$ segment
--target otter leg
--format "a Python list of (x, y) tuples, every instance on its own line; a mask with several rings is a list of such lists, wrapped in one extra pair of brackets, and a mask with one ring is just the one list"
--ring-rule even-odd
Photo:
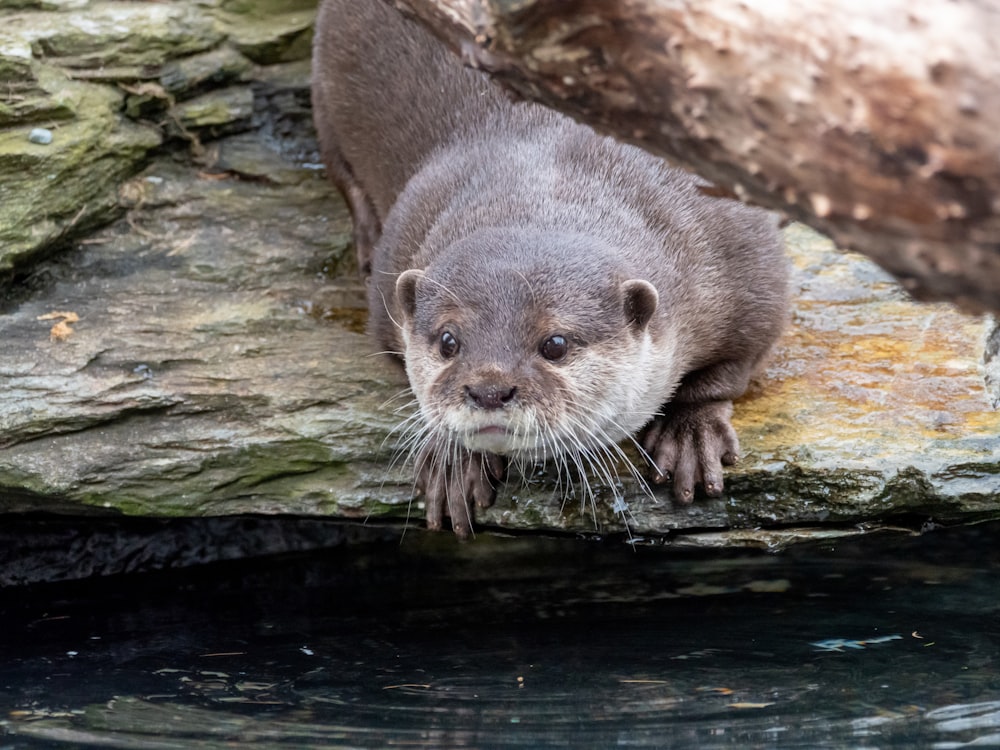
[(356, 178), (352, 169), (332, 138), (322, 138), (321, 149), (328, 176), (343, 194), (351, 214), (353, 226), (353, 238), (359, 271), (366, 278), (370, 276), (372, 251), (381, 233), (381, 223), (374, 205), (367, 193)]
[(381, 233), (381, 224), (377, 216), (375, 209), (367, 195), (356, 183), (344, 191), (351, 211), (353, 223), (353, 238), (359, 271), (365, 279), (371, 275), (372, 251)]
[(738, 438), (730, 422), (733, 399), (745, 392), (752, 368), (743, 363), (725, 362), (687, 375), (673, 398), (644, 430), (640, 441), (656, 467), (653, 476), (653, 482), (662, 483), (672, 479), (673, 493), (678, 502), (688, 504), (694, 499), (696, 485), (701, 485), (708, 496), (717, 497), (723, 493), (723, 466), (733, 465), (738, 459), (739, 449)]
[(459, 448), (449, 451), (432, 444), (424, 448), (418, 456), (416, 468), (416, 484), (418, 491), (425, 498), (427, 527), (433, 530), (441, 530), (444, 515), (450, 516), (453, 532), (461, 539), (467, 539), (472, 533), (473, 505), (483, 508), (490, 507), (495, 500), (497, 486), (503, 480), (506, 470), (506, 459), (496, 454), (472, 452)]

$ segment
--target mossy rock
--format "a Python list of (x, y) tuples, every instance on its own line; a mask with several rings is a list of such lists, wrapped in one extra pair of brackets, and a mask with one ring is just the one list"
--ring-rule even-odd
[[(10, 270), (42, 252), (72, 231), (80, 231), (110, 218), (117, 206), (118, 184), (131, 175), (150, 150), (160, 144), (161, 136), (155, 129), (128, 121), (120, 116), (122, 94), (108, 87), (74, 81), (63, 76), (50, 111), (74, 115), (72, 119), (52, 122), (52, 142), (46, 146), (33, 143), (28, 138), (33, 125), (29, 122), (0, 131), (0, 271)], [(47, 81), (60, 75), (47, 70), (39, 79)]]

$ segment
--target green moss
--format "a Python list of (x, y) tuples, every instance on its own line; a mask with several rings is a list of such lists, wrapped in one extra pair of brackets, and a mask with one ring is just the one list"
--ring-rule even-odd
[(55, 127), (52, 145), (39, 145), (28, 142), (29, 125), (0, 132), (0, 270), (10, 269), (26, 261), (68, 232), (86, 227), (98, 217), (106, 217), (117, 205), (116, 187), (162, 139), (156, 131), (122, 119), (117, 113), (121, 105), (121, 95), (108, 87), (66, 80), (62, 94), (72, 101), (76, 119)]
[(66, 13), (39, 14), (33, 18), (33, 50), (36, 57), (55, 58), (63, 65), (78, 68), (96, 68), (118, 66), (159, 66), (170, 60), (210, 49), (222, 41), (223, 35), (210, 18), (191, 4), (136, 4), (120, 2), (100, 2), (82, 10)]
[(186, 128), (196, 129), (223, 126), (238, 123), (248, 123), (253, 113), (253, 92), (247, 87), (235, 87), (218, 91), (214, 91), (177, 105), (172, 111), (173, 115)]
[(220, 14), (220, 19), (232, 42), (242, 54), (259, 64), (271, 64), (308, 59), (311, 53), (314, 10), (282, 13), (260, 17), (253, 15)]
[(317, 4), (315, 0), (223, 0), (220, 7), (229, 13), (261, 17), (265, 17), (292, 12), (313, 12)]

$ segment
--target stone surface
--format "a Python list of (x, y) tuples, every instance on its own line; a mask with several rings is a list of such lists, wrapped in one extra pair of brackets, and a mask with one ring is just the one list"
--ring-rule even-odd
[[(69, 234), (82, 231), (110, 218), (116, 206), (117, 184), (132, 174), (150, 150), (161, 143), (161, 135), (153, 128), (126, 120), (119, 113), (123, 95), (109, 87), (72, 80), (54, 71), (45, 70), (39, 74), (38, 83), (51, 89), (53, 96), (26, 118), (25, 125), (16, 125), (0, 130), (0, 274), (46, 250)], [(46, 145), (33, 143), (28, 139), (42, 111), (51, 117), (53, 141)]]
[(174, 96), (201, 90), (210, 85), (228, 84), (247, 77), (254, 64), (232, 47), (222, 47), (212, 51), (183, 58), (165, 65), (160, 72), (159, 81), (165, 90)]
[[(77, 80), (10, 41), (0, 41), (0, 65), (17, 71), (24, 98), (2, 98), (0, 144), (0, 269), (14, 269), (18, 283), (2, 288), (0, 379), (0, 512), (39, 511), (177, 517), (241, 514), (284, 514), (420, 525), (424, 509), (411, 497), (412, 475), (394, 440), (408, 400), (403, 374), (374, 355), (365, 335), (363, 288), (354, 273), (346, 208), (316, 166), (308, 109), (308, 61), (302, 60), (252, 68), (225, 30), (243, 24), (264, 28), (268, 8), (233, 2), (211, 9), (223, 19), (217, 45), (183, 58), (164, 51), (140, 81)], [(560, 493), (546, 468), (507, 484), (493, 509), (480, 514), (479, 529), (629, 536), (673, 544), (779, 546), (803, 539), (825, 539), (886, 527), (916, 530), (926, 523), (960, 523), (1000, 517), (999, 335), (984, 320), (962, 315), (946, 305), (918, 306), (868, 260), (837, 252), (829, 241), (796, 225), (785, 232), (795, 268), (794, 315), (770, 365), (735, 408), (744, 459), (728, 473), (726, 497), (677, 507), (663, 488), (646, 495), (621, 467), (621, 485)], [(219, 99), (239, 102), (238, 112), (196, 132), (193, 118), (178, 132), (176, 114)], [(297, 37), (275, 22), (270, 43), (293, 57)], [(211, 7), (177, 1), (159, 17), (182, 19)], [(32, 127), (50, 127), (55, 138), (48, 147), (27, 142)], [(216, 124), (246, 131), (214, 140)], [(120, 51), (116, 60), (135, 74), (135, 61)], [(302, 8), (277, 6), (277, 13), (299, 15)], [(82, 46), (66, 58), (80, 61)]]
[[(165, 137), (199, 145), (199, 139), (250, 129), (257, 106), (250, 84), (221, 91), (220, 86), (253, 82), (253, 63), (236, 48), (248, 48), (257, 61), (308, 60), (313, 4), (207, 3), (190, 0), (157, 3), (54, 1), (6, 3), (0, 13), (0, 178), (0, 280), (19, 275), (28, 263), (116, 215), (115, 191), (120, 183), (137, 172)], [(27, 136), (36, 126), (53, 130), (53, 142), (44, 146), (30, 143)]]
[(92, 2), (75, 9), (63, 9), (57, 12), (16, 14), (5, 19), (3, 37), (29, 41), (36, 56), (70, 68), (94, 68), (128, 66), (158, 66), (169, 60), (209, 49), (223, 40), (224, 34), (209, 13), (195, 2), (151, 3), (107, 2)]
[[(37, 269), (43, 287), (0, 321), (0, 333), (10, 352), (0, 365), (0, 486), (33, 493), (31, 501), (0, 502), (8, 510), (45, 507), (44, 497), (128, 514), (178, 516), (248, 513), (281, 513), (422, 521), (421, 505), (411, 501), (409, 469), (395, 454), (392, 430), (402, 418), (393, 407), (406, 402), (403, 375), (373, 355), (365, 335), (362, 289), (350, 271), (331, 278), (330, 270), (349, 265), (348, 217), (340, 199), (316, 170), (287, 161), (249, 135), (215, 143), (215, 172), (160, 159), (119, 191), (129, 216)], [(628, 479), (613, 492), (594, 483), (594, 499), (556, 496), (548, 473), (509, 483), (494, 508), (481, 515), (482, 527), (631, 535), (696, 543), (778, 544), (811, 534), (797, 526), (838, 529), (858, 523), (956, 522), (1000, 515), (1000, 414), (990, 406), (980, 362), (985, 323), (942, 306), (911, 303), (889, 278), (863, 258), (838, 254), (830, 243), (800, 226), (786, 231), (795, 266), (794, 319), (769, 368), (735, 409), (745, 458), (729, 475), (727, 497), (679, 508), (662, 489), (648, 497)], [(38, 319), (52, 311), (73, 312), (80, 318), (63, 338), (50, 333), (54, 321)], [(629, 505), (627, 528), (612, 507), (617, 493)]]
[(239, 51), (254, 62), (262, 64), (271, 64), (290, 61), (307, 57), (311, 53), (312, 29), (315, 3), (304, 3), (272, 4), (251, 2), (226, 4), (218, 15), (222, 25)]
[(192, 519), (153, 519), (90, 517), (84, 523), (79, 517), (35, 514), (22, 516), (6, 515), (0, 530), (0, 588), (100, 576), (143, 573), (167, 568), (176, 569), (241, 558), (329, 549), (351, 543), (398, 539), (398, 531), (385, 527), (367, 527), (314, 518), (254, 517), (234, 516)]
[(248, 129), (254, 110), (254, 94), (248, 87), (235, 86), (224, 89), (212, 91), (172, 107), (171, 114), (184, 130), (207, 131), (208, 136), (215, 136), (234, 131), (242, 131)]

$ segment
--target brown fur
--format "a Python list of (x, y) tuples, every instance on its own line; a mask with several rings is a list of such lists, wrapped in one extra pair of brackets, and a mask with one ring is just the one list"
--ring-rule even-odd
[[(429, 526), (438, 527), (447, 511), (459, 536), (471, 531), (470, 503), (490, 504), (507, 458), (571, 455), (570, 463), (604, 476), (614, 443), (646, 425), (643, 444), (656, 465), (656, 481), (672, 476), (676, 499), (689, 503), (698, 483), (711, 495), (722, 494), (722, 464), (735, 461), (738, 443), (729, 421), (731, 406), (781, 331), (785, 317), (787, 270), (775, 221), (766, 213), (700, 192), (698, 180), (639, 149), (616, 142), (539, 105), (512, 102), (484, 75), (462, 67), (433, 37), (380, 0), (327, 0), (320, 9), (314, 53), (313, 96), (316, 123), (328, 172), (344, 192), (353, 213), (359, 264), (369, 278), (370, 329), (379, 346), (403, 358), (425, 423), (413, 431), (419, 485), (427, 498)], [(566, 355), (554, 361), (544, 353), (560, 352), (559, 341), (566, 342)], [(445, 335), (458, 342), (457, 353), (449, 355)]]

